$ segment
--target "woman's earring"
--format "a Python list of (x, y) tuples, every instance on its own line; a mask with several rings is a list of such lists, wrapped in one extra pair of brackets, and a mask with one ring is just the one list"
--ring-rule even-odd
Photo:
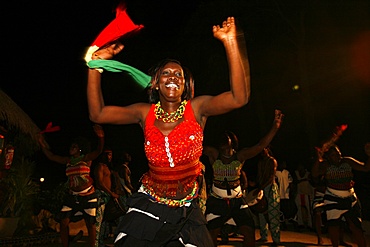
[(159, 88), (157, 87), (154, 89), (159, 90)]

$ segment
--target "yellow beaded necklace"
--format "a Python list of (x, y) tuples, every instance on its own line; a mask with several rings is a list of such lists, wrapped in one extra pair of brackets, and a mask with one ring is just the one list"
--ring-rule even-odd
[(165, 112), (163, 108), (161, 108), (161, 105), (160, 100), (155, 106), (154, 112), (156, 119), (157, 119), (162, 121), (166, 123), (171, 122), (175, 122), (183, 116), (187, 102), (186, 100), (183, 100), (179, 106), (177, 110), (171, 113)]

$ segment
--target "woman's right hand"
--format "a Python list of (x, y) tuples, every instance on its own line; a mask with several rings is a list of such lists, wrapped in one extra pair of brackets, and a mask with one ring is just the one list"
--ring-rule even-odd
[(124, 46), (123, 44), (118, 41), (116, 41), (116, 42), (110, 45), (100, 49), (93, 53), (92, 58), (92, 60), (100, 59), (104, 59), (107, 60), (111, 59), (116, 55), (123, 50)]

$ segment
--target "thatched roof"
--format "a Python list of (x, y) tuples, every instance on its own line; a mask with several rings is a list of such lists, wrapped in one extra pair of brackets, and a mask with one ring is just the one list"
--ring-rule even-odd
[(5, 92), (0, 89), (0, 124), (9, 132), (16, 133), (16, 135), (22, 135), (26, 136), (26, 139), (31, 139), (26, 142), (31, 142), (34, 146), (38, 146), (37, 135), (40, 131), (40, 130), (29, 116), (9, 97)]

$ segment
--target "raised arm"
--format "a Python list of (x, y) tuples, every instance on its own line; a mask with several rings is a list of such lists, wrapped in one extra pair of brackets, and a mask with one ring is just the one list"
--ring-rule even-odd
[[(96, 123), (101, 124), (107, 123), (112, 124), (125, 124), (140, 123), (143, 118), (142, 111), (149, 107), (144, 104), (136, 104), (124, 107), (120, 106), (106, 106), (104, 102), (103, 94), (101, 88), (101, 74), (98, 70), (94, 69), (89, 69), (88, 73), (87, 96), (90, 120)], [(107, 47), (102, 49), (95, 52), (92, 56), (92, 60), (99, 59), (112, 59), (114, 55), (118, 54), (123, 48), (123, 44), (117, 42)]]
[(215, 162), (219, 154), (219, 151), (215, 148), (211, 146), (203, 146), (203, 154), (207, 156), (211, 165)]
[(94, 160), (102, 153), (104, 145), (104, 131), (101, 125), (96, 124), (93, 126), (94, 130), (94, 131), (98, 138), (99, 138), (97, 148), (93, 151), (85, 155), (85, 159), (86, 161), (90, 161)]
[(353, 158), (349, 157), (343, 157), (343, 159), (344, 159), (351, 165), (352, 169), (359, 171), (363, 171), (366, 172), (370, 171), (370, 142), (368, 143), (366, 143), (364, 147), (365, 153), (366, 153), (368, 157), (366, 162), (361, 162)]
[(281, 125), (283, 116), (284, 116), (280, 110), (275, 110), (275, 115), (274, 119), (273, 124), (269, 132), (255, 145), (254, 146), (241, 149), (237, 154), (238, 158), (239, 161), (243, 163), (246, 160), (252, 158), (258, 154), (263, 151), (263, 149), (267, 147), (275, 136)]
[(69, 158), (70, 157), (57, 155), (52, 152), (51, 152), (50, 148), (43, 135), (41, 133), (38, 140), (42, 151), (48, 159), (54, 162), (61, 164), (67, 164), (69, 160)]
[(201, 99), (199, 110), (199, 114), (206, 117), (225, 113), (232, 110), (243, 106), (248, 103), (250, 96), (250, 76), (249, 63), (245, 45), (244, 36), (242, 32), (238, 34), (235, 22), (234, 17), (228, 17), (222, 24), (222, 26), (217, 25), (213, 26), (213, 33), (214, 37), (222, 42), (225, 48), (228, 63), (230, 79), (230, 91), (225, 92), (215, 96), (211, 96), (197, 97)]
[(316, 147), (315, 161), (313, 165), (311, 170), (311, 174), (313, 178), (318, 178), (325, 174), (326, 173), (327, 165), (328, 167), (327, 161), (323, 160), (322, 153), (323, 155), (323, 151), (320, 148)]

